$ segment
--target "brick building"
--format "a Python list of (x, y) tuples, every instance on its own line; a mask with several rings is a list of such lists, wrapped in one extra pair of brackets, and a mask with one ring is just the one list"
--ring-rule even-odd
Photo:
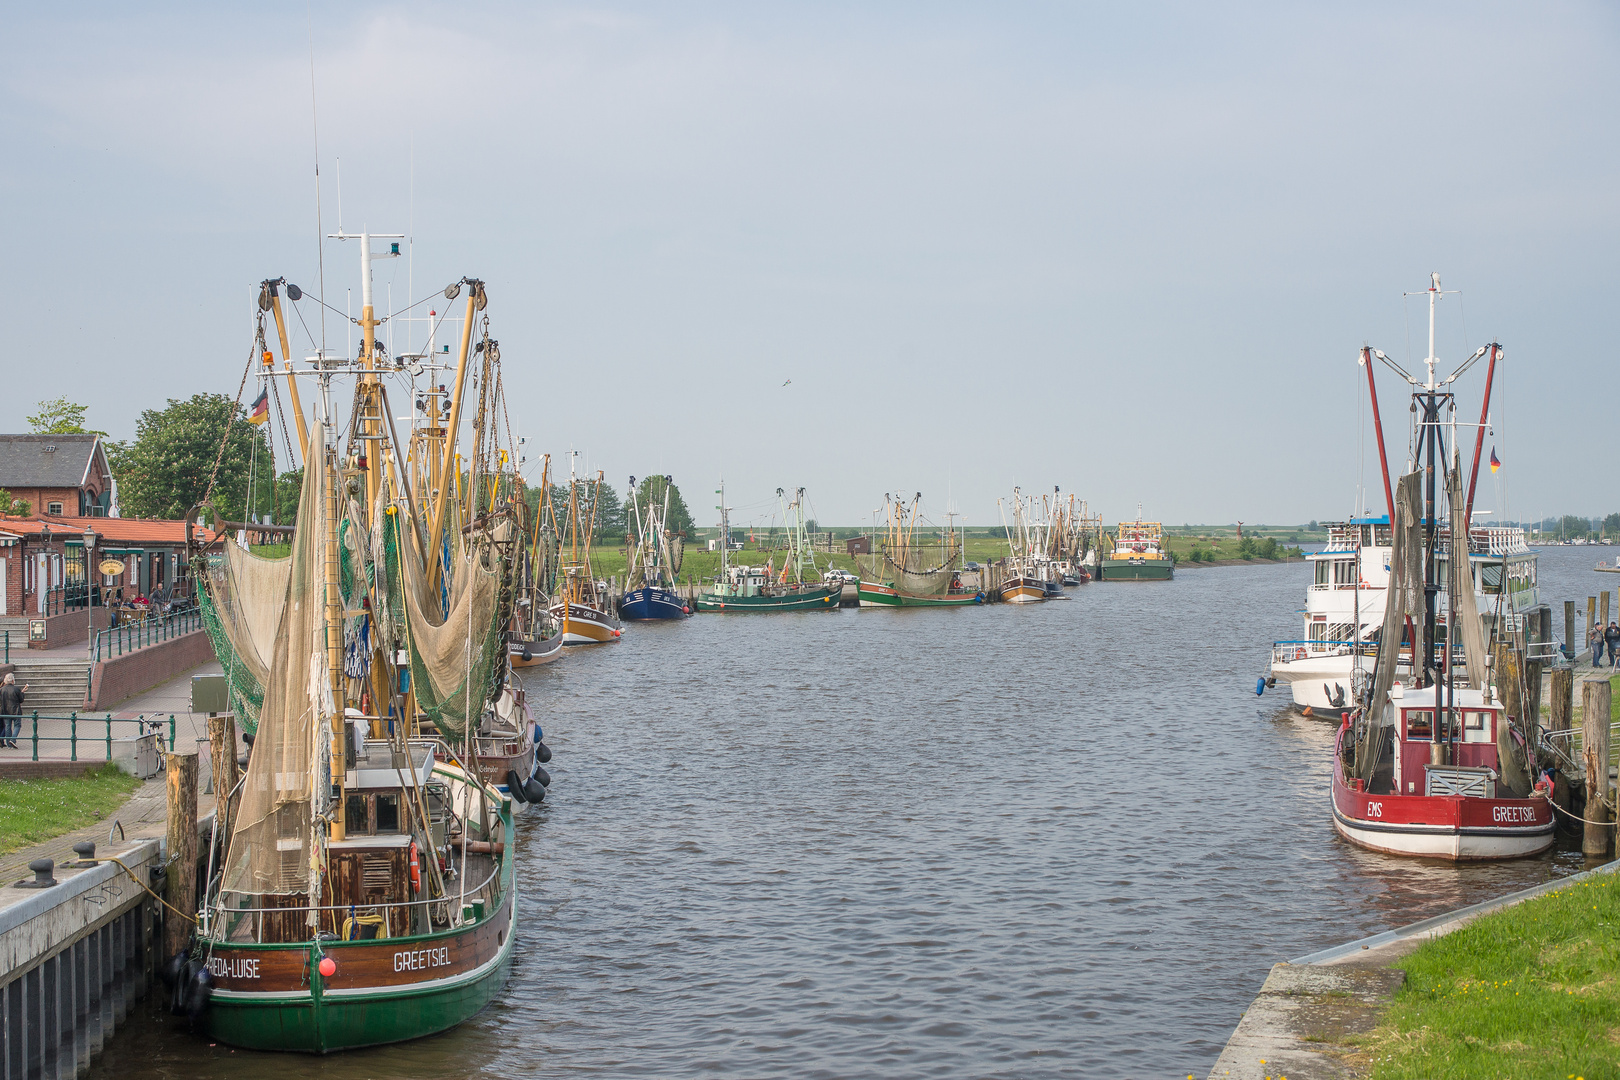
[(0, 435), (0, 489), (9, 490), (14, 498), (28, 500), (33, 514), (48, 518), (107, 517), (112, 510), (114, 483), (100, 436), (86, 434), (50, 435)]

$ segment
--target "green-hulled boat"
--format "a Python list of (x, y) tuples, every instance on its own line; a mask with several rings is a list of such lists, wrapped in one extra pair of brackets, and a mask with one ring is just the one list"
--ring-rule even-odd
[[(442, 1031), (469, 1019), (499, 992), (510, 968), (514, 935), (513, 799), (543, 798), (543, 784), (516, 771), (533, 763), (528, 721), (492, 729), (509, 676), (505, 636), (514, 602), (513, 552), (520, 537), (515, 447), (497, 445), (494, 418), (501, 415), (499, 350), (482, 319), (478, 412), (470, 456), (454, 452), (477, 317), (487, 304), (483, 283), (466, 278), (445, 293), (468, 292), (448, 422), (409, 459), (394, 430), (372, 302), (370, 237), (362, 237), (362, 344), (357, 365), (316, 362), (320, 404), (306, 429), (292, 379), (287, 380), (306, 466), (289, 557), (270, 561), (218, 541), (192, 542), (191, 565), (201, 566), (200, 599), (234, 699), (256, 696), (256, 733), (239, 798), (221, 800), (194, 938), (175, 958), (186, 1010), (211, 1040), (245, 1048), (323, 1053), (406, 1040)], [(266, 359), (264, 313), (284, 325), (277, 284), (267, 280), (261, 293), (256, 355)], [(350, 417), (336, 419), (333, 382), (339, 371), (354, 373)], [(504, 796), (488, 774), (492, 764), (514, 791)], [(465, 485), (442, 482), (460, 467)]]
[(910, 501), (886, 494), (887, 520), (879, 552), (858, 557), (861, 573), (857, 591), (861, 607), (959, 607), (983, 603), (983, 592), (965, 589), (960, 580), (963, 545), (954, 528), (941, 528), (937, 550), (919, 540), (918, 531), (923, 524), (920, 492)]
[(1162, 548), (1162, 523), (1144, 521), (1139, 518), (1135, 522), (1120, 522), (1111, 550), (1099, 563), (1101, 581), (1151, 580), (1169, 580), (1173, 578), (1174, 561)]
[[(723, 480), (718, 493), (721, 497), (721, 572), (709, 590), (696, 596), (692, 603), (697, 612), (726, 613), (749, 613), (837, 609), (841, 600), (842, 582), (829, 583), (815, 579), (817, 571), (814, 554), (809, 545), (805, 525), (803, 488), (797, 488), (794, 501), (786, 503), (784, 489), (776, 489), (789, 529), (790, 548), (780, 574), (773, 567), (732, 566), (729, 561), (730, 544), (729, 509), (725, 504)], [(804, 574), (807, 565), (811, 576)]]

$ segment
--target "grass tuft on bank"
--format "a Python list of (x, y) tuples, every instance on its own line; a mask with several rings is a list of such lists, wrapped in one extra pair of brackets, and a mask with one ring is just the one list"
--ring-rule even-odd
[(1479, 919), (1452, 934), (1426, 943), (1398, 965), (1407, 971), (1407, 984), (1362, 1047), (1375, 1080), (1445, 1077), (1455, 1080), (1560, 1077), (1620, 1077), (1620, 874), (1602, 874)]
[(80, 777), (61, 779), (0, 780), (0, 854), (7, 854), (84, 827), (105, 818), (125, 802), (142, 782), (109, 763)]

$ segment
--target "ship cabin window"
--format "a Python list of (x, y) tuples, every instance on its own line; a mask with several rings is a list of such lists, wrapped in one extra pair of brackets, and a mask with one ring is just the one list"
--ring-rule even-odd
[(356, 835), (369, 832), (368, 811), (367, 800), (365, 795), (350, 793), (345, 800), (345, 829), (347, 834)]
[(1480, 589), (1485, 594), (1496, 594), (1501, 592), (1503, 564), (1497, 563), (1483, 563), (1478, 566)]
[(350, 792), (345, 799), (345, 827), (347, 835), (353, 836), (397, 833), (401, 831), (400, 822), (400, 794), (387, 792), (372, 794)]
[(1356, 582), (1356, 565), (1354, 560), (1333, 560), (1333, 580), (1335, 585), (1346, 586), (1353, 586)]
[(1433, 734), (1432, 721), (1432, 710), (1405, 710), (1404, 715), (1406, 726), (1406, 738), (1411, 739), (1417, 738), (1426, 739), (1431, 738)]
[(1309, 628), (1309, 640), (1318, 643), (1328, 640), (1327, 635), (1327, 625), (1324, 619), (1316, 619), (1311, 622)]
[(1484, 711), (1470, 711), (1465, 714), (1465, 729), (1472, 731), (1483, 731), (1488, 730), (1489, 713)]
[(1315, 584), (1320, 585), (1325, 585), (1329, 583), (1330, 565), (1330, 560), (1317, 560), (1315, 563)]
[(379, 794), (375, 797), (376, 805), (376, 832), (381, 833), (394, 833), (400, 831), (399, 818), (399, 796), (395, 794)]

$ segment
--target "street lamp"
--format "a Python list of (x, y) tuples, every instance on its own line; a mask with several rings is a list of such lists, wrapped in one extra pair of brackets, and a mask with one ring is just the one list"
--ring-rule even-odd
[(85, 559), (84, 571), (85, 577), (85, 595), (87, 619), (87, 659), (94, 661), (94, 651), (95, 631), (93, 614), (94, 604), (94, 593), (93, 576), (95, 569), (95, 550), (99, 537), (93, 528), (85, 528), (83, 536)]
[(36, 580), (36, 604), (42, 615), (49, 616), (50, 589), (49, 585), (51, 546), (51, 532), (48, 522), (42, 524), (40, 537), (44, 550), (44, 562), (41, 568), (43, 572), (35, 576), (43, 580)]

